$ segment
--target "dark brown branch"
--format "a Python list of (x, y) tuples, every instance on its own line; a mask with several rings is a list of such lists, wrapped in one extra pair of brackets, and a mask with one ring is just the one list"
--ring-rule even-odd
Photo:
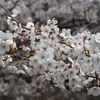
[(86, 77), (90, 77), (100, 81), (100, 78), (98, 76), (88, 75), (83, 76)]
[(16, 52), (11, 51), (10, 52), (6, 52), (6, 55), (12, 55), (10, 56), (15, 57), (21, 60), (30, 60), (24, 56), (22, 56), (18, 54), (14, 53)]
[(20, 0), (18, 0), (14, 3), (14, 7), (13, 5), (12, 10), (14, 9)]
[(96, 76), (88, 75), (83, 76), (86, 77), (96, 78)]

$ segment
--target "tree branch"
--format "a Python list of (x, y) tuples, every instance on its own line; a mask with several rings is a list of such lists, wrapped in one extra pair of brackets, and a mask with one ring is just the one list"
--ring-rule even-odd
[(8, 10), (1, 4), (0, 5), (7, 13), (12, 19), (13, 20), (15, 21), (14, 17), (12, 17), (12, 16)]

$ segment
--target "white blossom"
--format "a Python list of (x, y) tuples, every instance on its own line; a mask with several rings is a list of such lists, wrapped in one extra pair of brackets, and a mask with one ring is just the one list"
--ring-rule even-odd
[(88, 90), (88, 95), (99, 96), (100, 94), (100, 87), (93, 87), (89, 89)]

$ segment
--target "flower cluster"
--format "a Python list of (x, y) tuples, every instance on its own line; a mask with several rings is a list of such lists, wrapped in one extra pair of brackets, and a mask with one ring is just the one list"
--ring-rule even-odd
[[(31, 21), (37, 24), (37, 25), (42, 23), (46, 23), (47, 20), (52, 18), (56, 18), (59, 22), (58, 25), (61, 27), (65, 27), (70, 28), (74, 27), (74, 30), (77, 30), (79, 32), (79, 28), (82, 28), (80, 31), (85, 29), (92, 30), (94, 33), (94, 28), (97, 32), (99, 29), (99, 27), (97, 27), (99, 23), (100, 19), (99, 21), (100, 12), (99, 14), (100, 5), (100, 1), (98, 0), (84, 0), (86, 1), (80, 0), (47, 0), (23, 0), (25, 1), (19, 0), (10, 0), (12, 1), (6, 0), (1, 0), (0, 3), (1, 4), (3, 4), (10, 12), (14, 8), (20, 11), (22, 13), (18, 15), (18, 21), (23, 21), (23, 23), (27, 23), (27, 22)], [(0, 10), (0, 22), (3, 24), (0, 27), (1, 29), (5, 29), (4, 25), (6, 25), (5, 18), (5, 12), (1, 7)], [(15, 12), (17, 13), (16, 10)], [(75, 19), (75, 23), (74, 21)], [(96, 28), (95, 26), (96, 24)]]
[[(28, 74), (31, 76), (35, 75), (40, 78), (44, 81), (46, 80), (53, 81), (54, 85), (62, 89), (66, 90), (66, 86), (70, 87), (72, 91), (76, 91), (74, 90), (80, 91), (90, 83), (92, 82), (93, 83), (93, 87), (87, 88), (89, 96), (91, 94), (95, 96), (100, 95), (100, 66), (100, 33), (94, 34), (89, 33), (91, 32), (85, 31), (77, 34), (73, 36), (71, 34), (71, 30), (69, 29), (64, 29), (60, 30), (57, 25), (57, 21), (53, 18), (52, 20), (48, 20), (46, 25), (41, 25), (41, 27), (35, 27), (34, 23), (30, 22), (28, 22), (25, 27), (20, 23), (19, 23), (14, 19), (19, 13), (15, 8), (13, 11), (12, 18), (11, 16), (7, 18), (7, 22), (10, 28), (10, 30), (5, 31), (7, 32), (0, 31), (0, 64), (3, 68), (7, 68), (10, 72), (18, 74)], [(21, 55), (20, 52), (24, 52)]]

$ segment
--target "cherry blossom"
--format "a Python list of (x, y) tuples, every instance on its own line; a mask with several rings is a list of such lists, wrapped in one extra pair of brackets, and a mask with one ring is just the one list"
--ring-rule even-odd
[[(100, 81), (100, 35), (99, 33), (95, 34), (91, 34), (91, 32), (87, 31), (82, 32), (80, 33), (76, 33), (76, 35), (72, 35), (70, 29), (65, 29), (65, 28), (60, 31), (59, 27), (57, 25), (58, 21), (54, 18), (48, 20), (46, 25), (41, 25), (38, 29), (33, 22), (27, 22), (25, 26), (21, 23), (16, 21), (13, 17), (18, 17), (16, 16), (20, 13), (16, 10), (18, 9), (13, 9), (13, 13), (12, 16), (8, 16), (7, 18), (7, 22), (9, 26), (10, 29), (4, 32), (1, 29), (0, 34), (0, 64), (1, 66), (6, 68), (11, 72), (17, 74), (27, 74), (31, 76), (35, 76), (40, 77), (41, 80), (44, 81), (46, 80), (51, 81), (58, 87), (65, 90), (66, 88), (65, 84), (67, 79), (69, 81), (67, 85), (71, 88), (72, 91), (80, 91), (84, 88), (82, 87), (85, 86), (93, 81), (97, 81), (92, 88), (86, 88), (88, 92), (89, 95), (91, 95), (95, 96), (100, 95), (99, 85)], [(77, 7), (73, 5), (73, 8), (77, 9)], [(65, 5), (63, 9), (66, 9)], [(97, 86), (99, 87), (95, 87), (95, 84)], [(95, 13), (94, 16), (96, 18)], [(71, 10), (70, 8), (67, 9)], [(24, 62), (25, 64), (22, 63)]]
[(91, 95), (96, 96), (100, 95), (100, 87), (93, 87), (89, 89), (88, 94)]

